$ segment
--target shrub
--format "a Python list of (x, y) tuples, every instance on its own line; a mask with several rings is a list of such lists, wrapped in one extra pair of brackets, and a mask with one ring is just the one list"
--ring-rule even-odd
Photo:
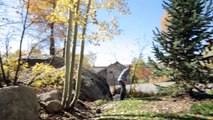
[[(6, 77), (10, 80), (13, 80), (14, 78), (18, 63), (17, 58), (16, 56), (12, 55), (9, 57), (2, 56), (4, 57), (2, 57), (3, 67)], [(21, 71), (24, 71), (28, 69), (28, 64), (21, 61), (21, 66), (19, 76), (23, 76), (24, 73)], [(2, 70), (0, 70), (0, 74), (2, 75)]]
[(58, 70), (53, 67), (53, 66), (41, 63), (37, 63), (36, 65), (32, 67), (32, 73), (31, 73), (34, 79), (33, 80), (32, 85), (38, 87), (46, 87), (47, 85), (51, 87), (57, 88), (61, 88), (62, 82), (63, 84), (64, 75), (64, 71), (62, 70)]
[(212, 95), (213, 95), (213, 90), (207, 90), (207, 94)]
[(211, 100), (204, 100), (206, 101), (202, 101), (193, 105), (192, 104), (191, 111), (192, 113), (206, 115), (211, 115), (209, 116), (213, 115), (213, 101)]

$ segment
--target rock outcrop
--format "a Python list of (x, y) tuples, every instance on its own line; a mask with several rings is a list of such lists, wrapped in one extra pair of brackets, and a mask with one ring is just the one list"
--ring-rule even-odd
[(32, 88), (24, 86), (11, 86), (9, 87), (5, 87), (0, 89), (0, 120), (38, 120), (38, 102), (35, 94)]
[(46, 55), (42, 55), (38, 56), (32, 56), (28, 57), (24, 56), (22, 57), (22, 61), (26, 61), (27, 62), (29, 66), (33, 66), (37, 63), (44, 63), (49, 64), (55, 67), (56, 68), (60, 68), (64, 66), (64, 58), (56, 56)]

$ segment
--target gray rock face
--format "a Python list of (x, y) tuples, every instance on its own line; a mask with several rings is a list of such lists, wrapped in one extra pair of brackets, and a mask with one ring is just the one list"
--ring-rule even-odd
[(36, 96), (34, 92), (30, 87), (22, 86), (10, 86), (12, 87), (8, 87), (2, 88), (0, 90), (0, 120), (38, 120), (38, 102)]
[(25, 56), (22, 57), (22, 61), (26, 61), (27, 62), (29, 66), (33, 66), (37, 63), (44, 63), (49, 64), (55, 67), (56, 68), (60, 68), (64, 66), (64, 58), (55, 56), (54, 57), (49, 55), (41, 55), (39, 56), (30, 56), (29, 58)]
[(82, 78), (80, 98), (82, 100), (91, 101), (100, 100), (98, 99), (103, 99), (112, 100), (112, 96), (110, 91), (109, 86), (106, 80), (102, 77), (88, 70), (84, 69), (82, 69)]
[(56, 100), (61, 101), (62, 93), (58, 90), (54, 90), (46, 93), (44, 93), (37, 95), (37, 96), (40, 101), (45, 102), (53, 100)]

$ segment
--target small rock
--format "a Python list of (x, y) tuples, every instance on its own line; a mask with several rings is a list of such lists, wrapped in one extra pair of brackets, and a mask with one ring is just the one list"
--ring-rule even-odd
[(102, 113), (101, 110), (102, 109), (97, 109), (96, 112), (98, 114)]
[(57, 100), (60, 101), (61, 99), (62, 93), (58, 90), (52, 90), (52, 91), (45, 93), (44, 93), (37, 95), (37, 97), (40, 101), (45, 102), (53, 100)]
[(39, 116), (41, 117), (39, 118), (46, 119), (50, 116), (48, 114), (43, 113)]
[(46, 102), (46, 106), (45, 109), (46, 109), (48, 113), (53, 113), (60, 112), (63, 108), (60, 102), (61, 101), (56, 100), (53, 100)]
[(115, 94), (113, 97), (114, 100), (119, 100), (120, 98), (120, 94)]

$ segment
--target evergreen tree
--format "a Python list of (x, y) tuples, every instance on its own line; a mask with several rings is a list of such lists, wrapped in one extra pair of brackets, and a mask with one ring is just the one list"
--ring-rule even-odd
[(163, 7), (167, 12), (169, 17), (166, 20), (167, 30), (163, 31), (159, 31), (158, 29), (154, 32), (156, 44), (154, 44), (154, 52), (157, 59), (161, 62), (167, 67), (171, 69), (172, 73), (170, 72), (174, 79), (178, 82), (183, 83), (186, 85), (190, 85), (187, 90), (192, 90), (195, 86), (196, 83), (203, 83), (205, 84), (213, 81), (213, 77), (211, 73), (211, 68), (205, 66), (204, 62), (209, 61), (213, 58), (213, 56), (203, 59), (203, 51), (205, 47), (208, 42), (212, 42), (213, 29), (212, 25), (213, 19), (213, 5), (212, 0), (168, 0), (168, 2), (164, 1), (163, 3)]

